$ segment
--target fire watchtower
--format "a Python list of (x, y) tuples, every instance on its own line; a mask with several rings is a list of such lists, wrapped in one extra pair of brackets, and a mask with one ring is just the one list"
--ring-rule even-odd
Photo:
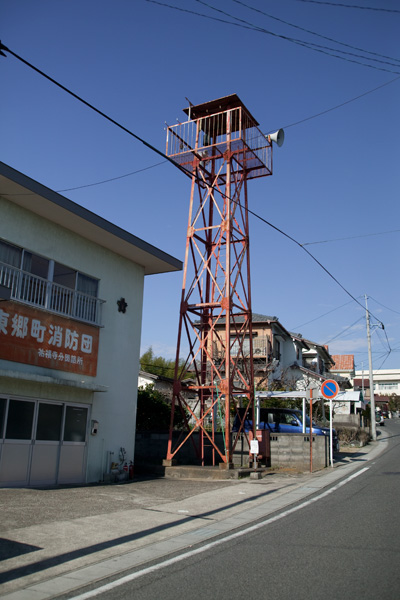
[(218, 181), (226, 184), (226, 170), (222, 168), (225, 162), (224, 156), (227, 151), (235, 154), (235, 167), (232, 171), (232, 179), (236, 173), (245, 171), (247, 180), (272, 174), (272, 161), (271, 144), (266, 137), (258, 128), (258, 123), (243, 104), (236, 94), (195, 106), (189, 107), (183, 110), (188, 116), (188, 121), (169, 127), (167, 131), (167, 155), (193, 175), (194, 159), (206, 157), (208, 161), (212, 159), (218, 173)]
[[(208, 456), (206, 446), (211, 447), (212, 465), (217, 461), (230, 465), (233, 451), (230, 418), (236, 407), (237, 396), (246, 400), (247, 410), (242, 419), (240, 430), (248, 413), (254, 417), (254, 392), (251, 305), (248, 208), (247, 180), (272, 174), (272, 139), (281, 145), (283, 141), (283, 130), (270, 137), (263, 134), (258, 128), (258, 123), (236, 94), (184, 109), (188, 121), (168, 127), (166, 154), (192, 177), (178, 334), (171, 422), (167, 456), (167, 461), (171, 461), (186, 442), (190, 441), (194, 444), (197, 455), (203, 466)], [(174, 412), (178, 407), (192, 418), (179, 442), (173, 447), (173, 432)], [(215, 442), (216, 425), (224, 431), (225, 449), (221, 450)], [(195, 404), (187, 400), (187, 391), (196, 396)], [(180, 356), (186, 352), (186, 359)]]

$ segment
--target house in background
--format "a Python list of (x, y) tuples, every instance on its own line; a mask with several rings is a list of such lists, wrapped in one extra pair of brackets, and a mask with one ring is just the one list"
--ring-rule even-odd
[[(261, 388), (266, 388), (274, 382), (282, 381), (288, 369), (297, 361), (301, 364), (302, 358), (302, 350), (306, 347), (303, 341), (286, 330), (276, 316), (269, 316), (257, 313), (252, 313), (252, 341), (247, 335), (243, 344), (243, 350), (250, 357), (250, 343), (252, 343), (253, 352), (254, 374), (255, 386)], [(220, 319), (218, 324), (215, 328), (221, 338), (225, 343), (224, 319)], [(217, 359), (222, 353), (222, 348), (220, 342), (214, 341), (213, 356)], [(236, 357), (239, 350), (235, 342), (231, 347), (231, 357)], [(242, 321), (239, 316), (236, 321), (239, 325)]]
[[(138, 378), (138, 388), (144, 389), (149, 385), (156, 391), (163, 395), (166, 402), (172, 403), (174, 380), (165, 376), (157, 375), (140, 370)], [(182, 380), (182, 388), (181, 392), (191, 409), (198, 418), (200, 413), (200, 408), (198, 405), (198, 397), (194, 391), (185, 388), (186, 383), (195, 383), (192, 379)], [(194, 419), (191, 415), (188, 420), (193, 421)]]
[(332, 355), (333, 363), (330, 369), (331, 375), (340, 377), (344, 380), (347, 380), (348, 384), (348, 387), (352, 387), (352, 383), (354, 376), (355, 372), (354, 361), (354, 355), (350, 354), (344, 355)]
[[(255, 385), (259, 388), (267, 388), (274, 384), (290, 384), (286, 382), (289, 370), (293, 368), (293, 365), (301, 364), (302, 360), (302, 351), (307, 347), (303, 340), (288, 331), (280, 322), (277, 316), (269, 316), (253, 312), (252, 319), (253, 347), (254, 373)], [(292, 372), (289, 379), (293, 378)]]
[(291, 334), (297, 336), (297, 338), (303, 342), (302, 349), (301, 362), (297, 364), (292, 365), (291, 369), (293, 380), (293, 389), (304, 390), (311, 388), (318, 389), (323, 381), (330, 377), (329, 372), (330, 367), (333, 363), (332, 358), (326, 346), (317, 343), (303, 338), (300, 334)]
[(362, 393), (357, 390), (353, 390), (353, 380), (355, 372), (354, 363), (354, 355), (347, 354), (345, 355), (331, 355), (334, 362), (331, 368), (331, 375), (338, 383), (343, 391), (333, 401), (334, 421), (349, 424), (356, 426), (362, 425), (362, 413), (366, 405)]
[(96, 482), (103, 479), (111, 460), (118, 461), (122, 453), (127, 461), (134, 457), (136, 408), (144, 280), (147, 275), (181, 270), (183, 263), (4, 164), (0, 162), (0, 292), (3, 300), (0, 304), (0, 486), (25, 486)]
[(157, 375), (140, 370), (138, 378), (138, 388), (145, 389), (149, 385), (153, 387), (153, 389), (160, 393), (164, 396), (171, 401), (173, 394), (173, 379), (158, 375)]
[(310, 340), (304, 340), (310, 349), (303, 351), (303, 366), (308, 372), (313, 373), (319, 378), (328, 378), (331, 368), (334, 363), (332, 357), (329, 353), (327, 346), (321, 345)]
[[(270, 389), (274, 387), (295, 390), (303, 390), (310, 386), (319, 388), (321, 381), (329, 377), (329, 370), (333, 361), (326, 347), (305, 339), (300, 334), (290, 332), (282, 325), (277, 317), (254, 313), (252, 313), (252, 338), (255, 386), (260, 389)], [(220, 337), (224, 340), (224, 324), (223, 319), (216, 328), (219, 332)], [(215, 358), (221, 353), (221, 348), (216, 341), (213, 353)], [(244, 348), (250, 352), (250, 338), (244, 341)], [(234, 344), (231, 349), (231, 356), (235, 356), (238, 350)], [(239, 324), (240, 319), (236, 319)]]
[[(373, 370), (374, 392), (375, 406), (388, 412), (388, 404), (392, 395), (394, 394), (400, 397), (400, 369), (381, 369), (377, 370)], [(354, 375), (353, 384), (354, 391), (363, 391), (366, 403), (370, 402), (370, 389), (369, 372), (367, 368), (366, 370), (356, 370)]]

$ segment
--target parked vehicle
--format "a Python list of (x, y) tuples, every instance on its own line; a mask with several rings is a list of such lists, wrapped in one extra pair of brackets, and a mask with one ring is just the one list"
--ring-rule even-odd
[[(272, 432), (281, 433), (303, 433), (302, 415), (302, 411), (298, 409), (280, 408), (260, 408), (260, 421), (257, 429), (268, 429)], [(321, 435), (330, 436), (330, 427), (319, 427), (313, 421), (312, 428), (312, 432), (317, 435)], [(238, 431), (240, 424), (240, 419), (239, 415), (243, 416), (245, 409), (241, 408), (236, 416), (233, 425), (232, 431)], [(333, 451), (338, 452), (340, 448), (339, 442), (336, 430), (332, 428), (333, 444)], [(252, 420), (246, 419), (244, 423), (244, 428), (246, 432), (252, 430)], [(310, 418), (306, 415), (306, 433), (310, 434)]]

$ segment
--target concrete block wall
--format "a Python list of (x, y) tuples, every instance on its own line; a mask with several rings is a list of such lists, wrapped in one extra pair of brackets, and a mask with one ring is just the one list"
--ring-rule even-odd
[[(271, 434), (270, 438), (271, 458), (271, 467), (288, 468), (293, 468), (302, 471), (306, 471), (310, 469), (310, 434), (280, 434)], [(329, 437), (320, 435), (312, 435), (312, 462), (313, 470), (319, 470), (329, 466)]]
[[(301, 471), (308, 471), (310, 468), (310, 436), (301, 434), (270, 433), (270, 458), (266, 462), (266, 467), (277, 468), (292, 468)], [(312, 442), (312, 450), (313, 470), (319, 470), (329, 466), (329, 438), (325, 436), (321, 436), (313, 435)], [(243, 467), (248, 465), (249, 447), (245, 436), (242, 434), (239, 439), (234, 452), (233, 460), (236, 467)]]
[[(310, 467), (310, 436), (301, 434), (279, 434), (270, 434), (270, 459), (266, 462), (266, 466), (284, 468), (291, 468), (301, 471), (308, 471)], [(135, 454), (135, 466), (139, 467), (149, 465), (161, 465), (163, 459), (167, 457), (168, 433), (146, 432), (136, 433)], [(329, 466), (329, 437), (313, 435), (312, 443), (313, 470), (318, 470)], [(245, 435), (241, 434), (233, 454), (233, 460), (235, 467), (247, 467), (249, 463), (249, 445)], [(188, 441), (177, 454), (178, 464), (198, 464), (192, 442)], [(222, 453), (224, 453), (224, 442), (223, 437), (220, 433), (215, 435), (216, 442)], [(212, 465), (212, 456), (210, 447), (205, 447), (206, 464)], [(179, 432), (174, 432), (173, 446), (174, 448), (179, 438)], [(196, 444), (198, 441), (198, 432), (192, 435)], [(216, 463), (222, 462), (216, 453)]]
[(361, 424), (360, 414), (336, 414), (333, 419), (333, 426), (336, 427), (340, 425), (343, 426), (359, 427), (363, 424)]

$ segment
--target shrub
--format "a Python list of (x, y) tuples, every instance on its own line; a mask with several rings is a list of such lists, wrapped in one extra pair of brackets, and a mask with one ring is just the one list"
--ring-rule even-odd
[[(136, 428), (139, 431), (147, 431), (151, 430), (168, 431), (170, 426), (171, 410), (171, 404), (163, 394), (154, 389), (152, 385), (148, 385), (144, 388), (138, 388)], [(177, 406), (174, 415), (174, 428), (182, 428), (184, 421), (183, 416)]]
[(341, 445), (346, 445), (355, 444), (361, 446), (367, 444), (370, 438), (369, 434), (365, 430), (358, 427), (342, 426), (334, 425)]

